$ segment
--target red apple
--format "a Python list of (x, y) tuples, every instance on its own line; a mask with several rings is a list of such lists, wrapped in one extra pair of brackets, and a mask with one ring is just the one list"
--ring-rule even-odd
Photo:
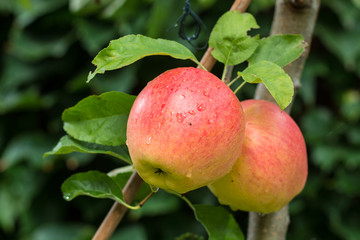
[(229, 174), (209, 186), (210, 190), (214, 193), (222, 204), (228, 205), (234, 210), (252, 211), (262, 213), (269, 213), (278, 210), (291, 201), (295, 196), (301, 192), (304, 187), (307, 177), (307, 155), (305, 142), (302, 134), (299, 128), (292, 118), (275, 104), (264, 100), (247, 100), (241, 102), (245, 115), (245, 135), (243, 144), (237, 146), (242, 149), (242, 153)]
[(242, 144), (244, 132), (244, 121), (243, 112), (240, 102), (228, 86), (214, 75), (204, 70), (190, 67), (169, 70), (163, 73), (149, 83), (141, 92), (134, 103), (129, 116), (127, 128), (127, 143), (134, 166), (140, 176), (149, 184), (170, 191), (184, 193), (209, 184), (228, 173), (241, 153), (241, 148), (237, 147)]

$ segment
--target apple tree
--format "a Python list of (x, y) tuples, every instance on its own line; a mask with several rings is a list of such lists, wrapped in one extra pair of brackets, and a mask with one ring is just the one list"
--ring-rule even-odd
[[(188, 62), (188, 67), (174, 69), (161, 73), (144, 88), (137, 97), (123, 92), (112, 91), (86, 97), (74, 106), (65, 110), (62, 115), (63, 126), (66, 134), (46, 156), (77, 152), (109, 155), (123, 161), (128, 165), (108, 172), (92, 171), (77, 173), (65, 180), (61, 188), (65, 200), (69, 201), (81, 195), (97, 198), (109, 198), (116, 201), (96, 233), (93, 239), (109, 239), (115, 229), (128, 209), (137, 210), (161, 189), (184, 200), (194, 212), (194, 217), (204, 226), (210, 239), (245, 239), (243, 234), (231, 212), (221, 205), (196, 204), (188, 199), (186, 193), (209, 185), (210, 189), (218, 198), (220, 202), (234, 209), (250, 211), (248, 239), (284, 239), (288, 222), (287, 203), (303, 190), (307, 175), (307, 159), (305, 143), (300, 130), (288, 114), (300, 81), (301, 72), (309, 50), (315, 18), (319, 5), (319, 1), (282, 1), (278, 0), (271, 35), (263, 38), (258, 35), (253, 35), (251, 30), (260, 28), (255, 18), (249, 13), (243, 13), (251, 1), (235, 1), (231, 9), (220, 17), (210, 33), (209, 47), (200, 61), (188, 48), (174, 41), (130, 34), (111, 41), (108, 46), (99, 52), (92, 62), (96, 68), (88, 76), (87, 83), (96, 76), (111, 71), (120, 71), (141, 59), (159, 55)], [(252, 100), (251, 108), (235, 95), (245, 86), (258, 84), (255, 98), (265, 100)], [(222, 63), (223, 69), (220, 79), (210, 72), (216, 61)], [(245, 165), (245, 169), (236, 173), (234, 166), (242, 165), (250, 159), (256, 159), (253, 165)], [(237, 175), (244, 176), (235, 187), (227, 187), (237, 181)], [(249, 189), (245, 187), (258, 179), (262, 179)], [(259, 133), (252, 135), (251, 128), (259, 128)], [(241, 69), (233, 75), (234, 66)], [(271, 187), (276, 180), (278, 187)], [(264, 111), (256, 115), (251, 112)], [(262, 167), (265, 171), (255, 171)], [(281, 159), (278, 163), (273, 158)], [(272, 204), (280, 199), (279, 204)], [(257, 144), (248, 144), (253, 141)], [(256, 188), (257, 193), (252, 195)], [(185, 234), (182, 239), (187, 239)]]

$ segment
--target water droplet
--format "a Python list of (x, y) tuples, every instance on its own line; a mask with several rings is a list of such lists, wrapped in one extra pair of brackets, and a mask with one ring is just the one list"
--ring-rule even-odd
[(181, 113), (177, 113), (176, 116), (176, 118), (179, 123), (183, 122), (183, 121), (185, 118), (186, 117), (185, 114)]
[(64, 199), (68, 201), (71, 199), (71, 194), (70, 193), (66, 193), (65, 195), (64, 193)]
[(264, 213), (256, 213), (261, 217), (263, 217), (267, 214)]
[(209, 92), (205, 91), (203, 92), (204, 96), (209, 97), (210, 96)]
[(152, 137), (150, 135), (148, 138), (147, 136), (146, 143), (148, 146), (151, 142)]
[(159, 187), (156, 187), (152, 185), (150, 185), (151, 191), (155, 193), (159, 191)]
[(214, 119), (210, 119), (209, 118), (208, 123), (212, 124), (210, 123), (215, 123), (215, 120)]
[(185, 99), (185, 95), (184, 96), (183, 94), (179, 96), (183, 99)]
[(195, 115), (195, 111), (194, 110), (190, 110), (187, 112), (191, 115)]
[(198, 111), (204, 111), (206, 108), (207, 107), (203, 104), (201, 104), (197, 106)]

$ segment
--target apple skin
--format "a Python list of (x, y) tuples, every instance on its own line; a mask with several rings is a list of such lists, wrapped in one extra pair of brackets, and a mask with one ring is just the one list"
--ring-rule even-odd
[(184, 193), (209, 184), (228, 173), (241, 153), (240, 145), (242, 144), (245, 126), (243, 112), (240, 102), (230, 88), (214, 75), (204, 70), (191, 67), (184, 67), (166, 71), (153, 80), (140, 92), (133, 105), (129, 116), (127, 128), (127, 145), (135, 168), (144, 181), (156, 187), (179, 193)]
[(245, 135), (243, 144), (238, 147), (243, 149), (240, 157), (236, 162), (229, 174), (210, 185), (209, 188), (222, 204), (228, 205), (234, 210), (250, 211), (267, 214), (278, 210), (287, 204), (297, 195), (301, 192), (304, 187), (307, 177), (308, 169), (306, 145), (301, 131), (295, 122), (286, 112), (282, 111), (276, 104), (263, 100), (246, 100), (241, 102), (245, 115)]

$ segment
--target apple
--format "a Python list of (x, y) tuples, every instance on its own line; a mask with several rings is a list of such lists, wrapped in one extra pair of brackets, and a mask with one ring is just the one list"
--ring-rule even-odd
[(276, 211), (283, 207), (302, 191), (306, 182), (308, 169), (306, 145), (301, 131), (295, 122), (286, 112), (282, 111), (276, 104), (263, 100), (246, 100), (241, 102), (245, 116), (245, 135), (243, 144), (237, 146), (243, 150), (241, 155), (234, 165), (232, 169), (227, 175), (215, 182), (209, 185), (209, 188), (223, 205), (228, 205), (234, 210), (252, 211), (265, 214)]
[(242, 144), (244, 133), (244, 119), (243, 112), (240, 102), (230, 88), (214, 75), (204, 70), (191, 67), (184, 67), (166, 71), (148, 83), (135, 100), (129, 115), (127, 127), (127, 144), (134, 167), (145, 182), (159, 188), (179, 193), (184, 193), (209, 184), (228, 173), (241, 153), (241, 148), (237, 147)]

